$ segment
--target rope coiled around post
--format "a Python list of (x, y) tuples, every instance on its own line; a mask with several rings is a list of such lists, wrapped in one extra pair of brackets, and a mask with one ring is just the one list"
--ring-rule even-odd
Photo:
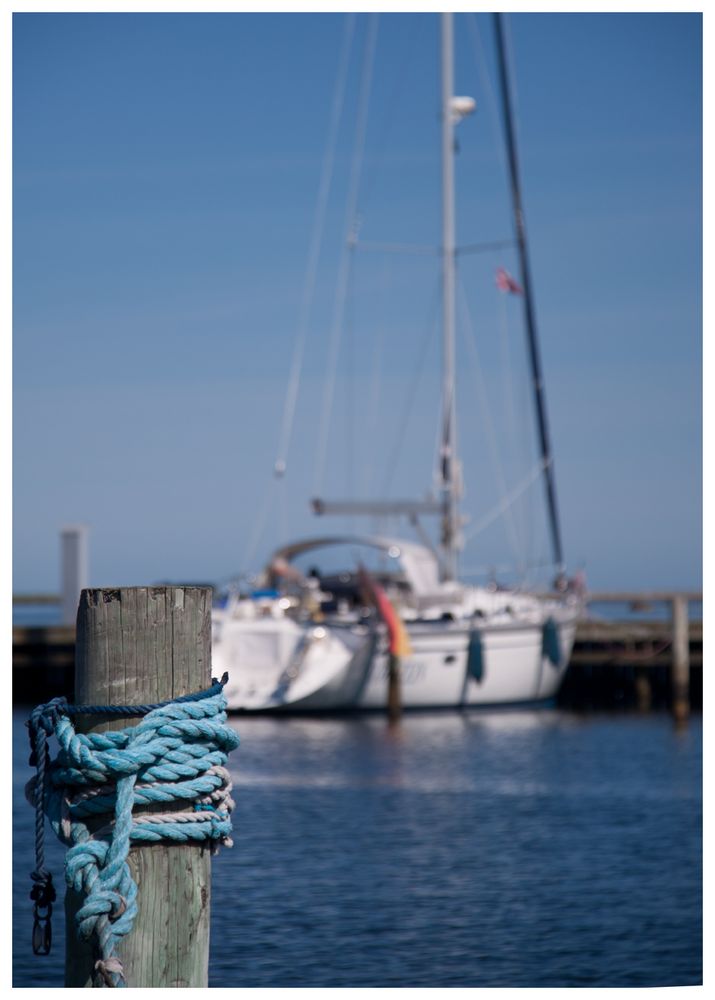
[[(59, 839), (69, 847), (65, 860), (66, 883), (86, 897), (76, 916), (79, 937), (94, 942), (98, 955), (95, 969), (99, 985), (126, 987), (122, 966), (117, 954), (118, 943), (131, 929), (137, 910), (137, 890), (127, 862), (130, 845), (160, 841), (207, 843), (216, 851), (220, 845), (231, 846), (232, 783), (226, 766), (228, 754), (239, 745), (238, 735), (226, 724), (225, 676), (206, 690), (163, 703), (138, 706), (73, 706), (61, 697), (35, 709), (28, 722), (31, 747), (30, 763), (37, 771), (25, 793), (36, 809), (35, 836), (36, 868), (32, 874), (35, 911), (32, 946), (36, 954), (48, 954), (51, 946), (51, 913), (55, 895), (51, 874), (44, 865), (44, 821), (46, 816)], [(79, 714), (120, 718), (144, 716), (138, 724), (120, 731), (77, 733), (71, 719)], [(59, 744), (58, 756), (52, 761), (47, 743), (53, 735)], [(175, 802), (177, 810), (150, 812), (151, 806)]]

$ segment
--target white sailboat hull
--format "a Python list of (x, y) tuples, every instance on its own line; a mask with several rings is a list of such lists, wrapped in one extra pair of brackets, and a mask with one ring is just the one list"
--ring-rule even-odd
[(213, 627), (218, 634), (212, 645), (212, 666), (215, 673), (228, 672), (229, 680), (224, 690), (229, 710), (260, 711), (319, 710), (340, 707), (356, 699), (373, 659), (377, 636), (374, 632), (365, 634), (344, 630), (337, 631), (311, 623), (298, 623), (286, 617), (250, 620), (216, 620)]
[[(556, 578), (552, 598), (502, 586), (495, 579), (482, 588), (458, 580), (458, 555), (463, 543), (460, 504), (464, 490), (457, 440), (456, 287), (455, 126), (475, 109), (473, 99), (454, 95), (453, 14), (441, 14), (442, 237), (438, 255), (442, 279), (442, 382), (438, 463), (432, 492), (421, 500), (329, 500), (315, 496), (312, 503), (315, 514), (367, 515), (376, 520), (406, 515), (421, 537), (421, 544), (394, 537), (341, 535), (299, 540), (275, 551), (257, 584), (255, 608), (245, 592), (235, 611), (257, 621), (226, 621), (215, 655), (233, 676), (227, 692), (231, 709), (378, 709), (386, 706), (389, 662), (387, 631), (394, 647), (400, 649), (404, 624), (411, 649), (400, 664), (402, 706), (407, 709), (512, 704), (547, 700), (556, 694), (568, 664), (583, 592), (581, 580), (565, 578), (555, 499), (553, 469), (530, 293), (524, 228), (507, 82), (499, 28), (501, 81), (507, 121), (510, 176), (522, 285), (504, 275), (507, 290), (524, 296), (530, 363), (539, 430), (540, 464), (535, 474), (544, 476)], [(323, 558), (323, 548), (347, 546), (348, 563), (337, 572), (333, 560), (301, 570), (301, 559)], [(507, 493), (495, 511), (488, 514), (482, 527), (507, 510), (534, 478)], [(440, 515), (439, 542), (431, 541), (417, 518), (423, 515)], [(344, 320), (347, 284), (340, 281), (336, 320)], [(374, 558), (366, 564), (353, 550), (366, 545)], [(281, 479), (286, 465), (281, 456), (274, 467)], [(350, 241), (345, 241), (341, 267), (347, 263)], [(289, 428), (292, 412), (286, 408), (283, 425)], [(329, 427), (329, 414), (323, 414), (323, 426)], [(356, 204), (348, 213), (354, 224)]]
[[(318, 624), (283, 617), (248, 620), (227, 620), (221, 623), (213, 648), (213, 671), (229, 671), (229, 681), (225, 689), (229, 711), (329, 711), (385, 708), (387, 701), (388, 655), (385, 635), (365, 626), (335, 621)], [(511, 704), (543, 701), (554, 697), (566, 671), (575, 633), (577, 611), (568, 608), (556, 621), (559, 655), (557, 664), (544, 654), (544, 628), (541, 621), (485, 624), (478, 629), (481, 651), (479, 676), (469, 669), (470, 628), (462, 622), (418, 622), (407, 625), (411, 651), (400, 663), (401, 703), (405, 709)]]
[[(450, 707), (508, 704), (546, 700), (555, 697), (567, 668), (575, 632), (575, 620), (566, 620), (558, 626), (560, 661), (555, 665), (543, 652), (543, 630), (541, 625), (521, 625), (487, 626), (480, 630), (482, 649), (482, 671), (479, 680), (469, 674), (468, 667), (469, 630), (459, 626), (435, 629), (428, 626), (407, 628), (412, 652), (400, 662), (401, 701), (404, 708)], [(385, 706), (387, 697), (388, 655), (384, 651), (375, 657), (369, 679), (357, 704), (361, 708), (380, 708)]]

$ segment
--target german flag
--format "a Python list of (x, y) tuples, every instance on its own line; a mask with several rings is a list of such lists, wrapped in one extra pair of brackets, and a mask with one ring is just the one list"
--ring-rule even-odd
[(389, 640), (389, 652), (393, 655), (399, 657), (409, 656), (412, 652), (406, 628), (395, 608), (383, 590), (363, 566), (359, 565), (358, 570), (360, 579), (364, 589), (370, 601), (376, 608), (387, 628)]

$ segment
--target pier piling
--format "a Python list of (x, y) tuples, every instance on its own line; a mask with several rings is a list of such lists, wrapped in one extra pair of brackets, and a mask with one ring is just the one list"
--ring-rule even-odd
[(395, 653), (390, 653), (388, 659), (388, 717), (391, 722), (396, 722), (400, 717), (402, 712), (401, 693), (400, 659)]
[(649, 668), (643, 666), (636, 668), (634, 683), (636, 698), (636, 702), (639, 710), (643, 712), (648, 712), (652, 706), (652, 690), (650, 672)]
[[(75, 702), (88, 705), (153, 704), (204, 689), (210, 686), (211, 588), (168, 586), (82, 590), (78, 611), (75, 671)], [(129, 864), (138, 889), (138, 913), (131, 932), (124, 940), (120, 957), (129, 987), (207, 987), (210, 908), (210, 848), (195, 843), (169, 844), (161, 842), (130, 849)], [(76, 935), (74, 917), (80, 901), (70, 889), (65, 900), (67, 929), (65, 987), (93, 986), (94, 954)], [(84, 732), (126, 727), (132, 721), (100, 722), (98, 718), (84, 717)]]
[(62, 624), (67, 625), (74, 625), (77, 614), (78, 604), (81, 591), (88, 586), (88, 530), (86, 525), (69, 525), (61, 530), (61, 604)]
[(689, 681), (690, 668), (689, 661), (688, 608), (687, 599), (684, 595), (675, 595), (672, 601), (671, 619), (672, 623), (672, 642), (673, 646), (671, 675), (672, 689), (672, 712), (676, 721), (682, 722), (688, 719), (690, 708)]

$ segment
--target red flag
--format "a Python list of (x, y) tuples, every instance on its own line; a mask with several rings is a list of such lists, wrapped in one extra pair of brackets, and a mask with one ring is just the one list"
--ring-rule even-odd
[(379, 585), (363, 566), (359, 564), (358, 571), (361, 582), (377, 609), (380, 616), (387, 626), (390, 652), (396, 656), (410, 656), (411, 650), (408, 634), (402, 621), (395, 608)]
[(508, 292), (519, 295), (523, 294), (523, 290), (513, 277), (503, 268), (499, 267), (496, 272), (496, 286), (502, 291)]

